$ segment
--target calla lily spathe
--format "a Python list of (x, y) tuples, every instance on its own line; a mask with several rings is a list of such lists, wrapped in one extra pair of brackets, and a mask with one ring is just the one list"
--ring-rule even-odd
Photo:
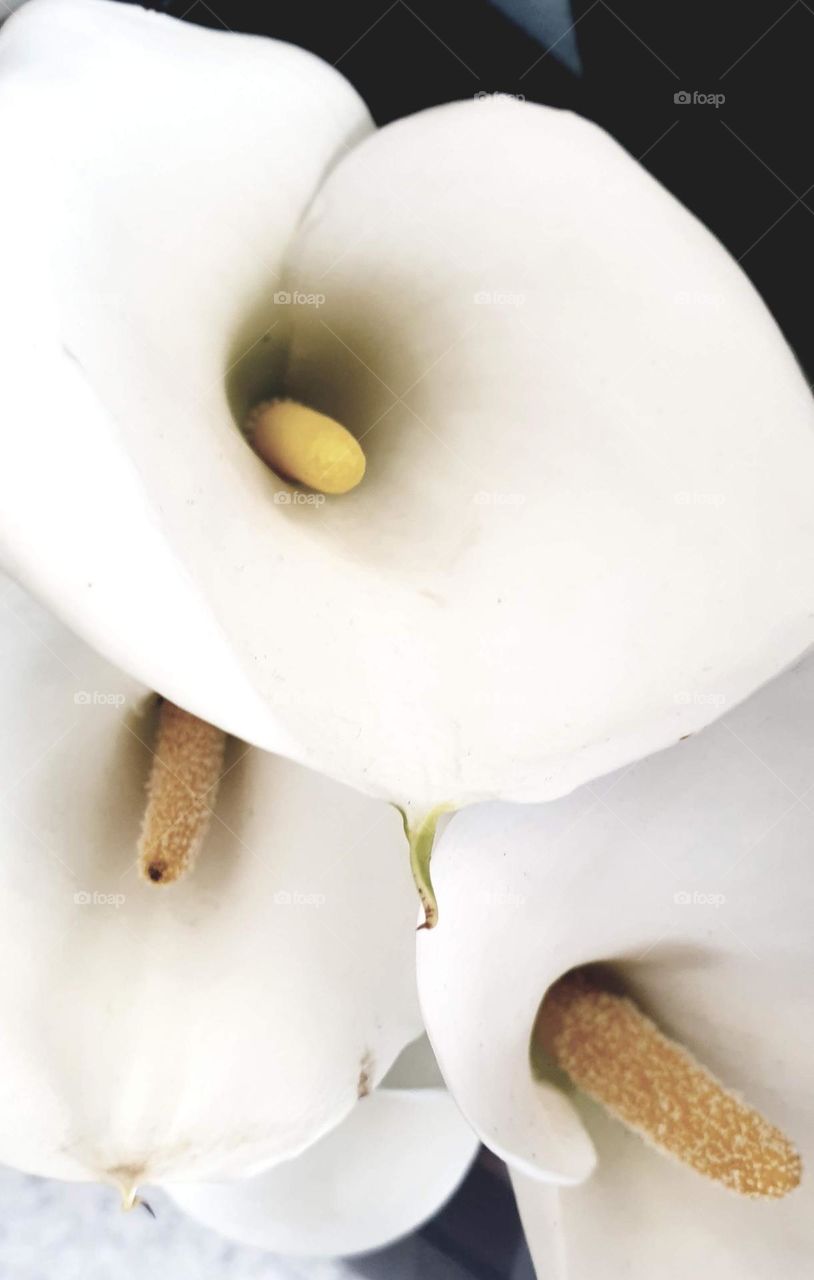
[[(484, 1141), (512, 1161), (520, 1208), (540, 1276), (584, 1280), (707, 1275), (717, 1280), (761, 1280), (768, 1275), (805, 1276), (814, 1250), (811, 1169), (814, 1158), (814, 1121), (810, 1085), (814, 1067), (814, 997), (811, 990), (814, 826), (813, 774), (814, 661), (810, 657), (702, 733), (648, 760), (545, 806), (478, 805), (451, 820), (440, 839), (433, 866), (445, 906), (442, 928), (419, 936), (419, 992), (428, 1031), (448, 1086)], [(803, 1185), (780, 1202), (756, 1203), (734, 1195), (657, 1153), (573, 1089), (562, 1091), (562, 1079), (537, 1052), (530, 1056), (531, 1032), (542, 996), (563, 973), (593, 962), (609, 963), (648, 1015), (789, 1136), (803, 1157)]]
[[(785, 667), (814, 639), (814, 438), (809, 390), (764, 305), (719, 244), (601, 130), (569, 114), (518, 102), (470, 101), (424, 112), (373, 134), (365, 106), (338, 73), (302, 51), (270, 40), (202, 30), (107, 0), (32, 0), (4, 26), (0, 48), (0, 102), (7, 129), (0, 156), (9, 193), (0, 226), (9, 253), (0, 308), (2, 544), (11, 571), (89, 641), (145, 685), (234, 734), (422, 814), (480, 799), (544, 800), (695, 731)], [(249, 448), (238, 427), (254, 401), (282, 393), (332, 415), (364, 442), (368, 474), (356, 492), (318, 504), (298, 501)]]
[(441, 1208), (460, 1182), (477, 1151), (479, 1143), (446, 1090), (425, 1038), (406, 1049), (379, 1088), (352, 1110), (347, 1119), (299, 1157), (254, 1178), (214, 1184), (176, 1184), (170, 1191), (175, 1202), (195, 1219), (238, 1241), (287, 1255), (344, 1256), (381, 1247), (414, 1230)]
[(414, 981), (415, 896), (403, 855), (401, 824), (392, 809), (291, 763), (232, 742), (202, 860), (194, 874), (165, 890), (140, 880), (134, 862), (150, 764), (149, 729), (154, 696), (91, 652), (15, 587), (4, 583), (2, 671), (0, 922), (0, 998), (4, 1044), (0, 1062), (0, 1160), (31, 1172), (69, 1179), (93, 1179), (117, 1185), (126, 1201), (144, 1184), (224, 1178), (255, 1172), (296, 1155), (340, 1122), (421, 1030)]

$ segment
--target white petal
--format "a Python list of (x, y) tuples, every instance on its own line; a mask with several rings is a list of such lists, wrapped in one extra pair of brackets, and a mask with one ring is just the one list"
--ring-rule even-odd
[[(542, 995), (551, 979), (547, 969), (545, 917), (538, 923), (535, 907), (519, 916), (517, 891), (503, 888), (507, 875), (507, 858), (483, 820), (494, 809), (508, 829), (515, 811), (507, 805), (472, 809), (454, 819), (442, 837), (433, 859), (442, 913), (440, 925), (429, 934), (419, 933), (418, 958), (419, 992), (427, 1028), (444, 1077), (463, 1112), (484, 1143), (512, 1165), (532, 1175), (566, 1183), (580, 1182), (590, 1174), (595, 1164), (594, 1148), (569, 1100), (553, 1083), (532, 1076), (529, 1058), (530, 1033)], [(537, 876), (550, 893), (548, 877)]]
[[(4, 218), (15, 247), (0, 334), (11, 372), (2, 389), (7, 548), (17, 572), (110, 657), (168, 696), (248, 739), (419, 810), (483, 798), (544, 799), (692, 732), (778, 671), (814, 639), (814, 529), (810, 516), (814, 445), (809, 391), (765, 307), (722, 247), (598, 128), (565, 114), (521, 103), (473, 102), (432, 110), (387, 128), (338, 162), (303, 222), (296, 221), (341, 147), (360, 131), (361, 110), (349, 89), (307, 55), (262, 41), (192, 30), (95, 0), (35, 0), (8, 32), (4, 108), (26, 119), (1, 158), (17, 200)], [(260, 395), (283, 390), (336, 415), (366, 441), (369, 473), (357, 493), (318, 506), (276, 504), (281, 487), (241, 440), (233, 422)], [(281, 285), (325, 305), (272, 305), (286, 240), (298, 224)]]
[(293, 764), (232, 742), (208, 837), (194, 872), (172, 887), (158, 888), (139, 880), (134, 864), (153, 729), (146, 691), (99, 659), (11, 586), (2, 599), (2, 725), (0, 729), (0, 1007), (4, 1046), (0, 1064), (0, 1160), (37, 1173), (131, 1184), (175, 1178), (220, 1178), (256, 1171), (297, 1153), (340, 1121), (356, 1101), (359, 1089), (376, 1085), (406, 1043), (420, 1032), (413, 968), (415, 902), (397, 813)]
[[(542, 1280), (567, 1280), (563, 1250), (563, 1233), (561, 1213), (561, 1199), (558, 1187), (510, 1168), (509, 1172), (528, 1248), (533, 1262), (535, 1275)], [(585, 1230), (590, 1233), (590, 1239), (598, 1244), (598, 1237), (593, 1233), (590, 1223), (585, 1223)], [(614, 1223), (614, 1230), (619, 1228)]]
[(814, 659), (810, 658), (704, 732), (632, 769), (546, 806), (480, 805), (454, 818), (443, 834), (434, 861), (442, 924), (419, 939), (419, 989), (427, 1027), (448, 1086), (484, 1140), (526, 1172), (563, 1173), (537, 1136), (547, 1128), (546, 1103), (535, 1105), (528, 1061), (530, 1032), (539, 1003), (549, 984), (572, 967), (592, 961), (610, 961), (620, 970), (629, 988), (667, 1033), (686, 1045), (726, 1084), (740, 1092), (800, 1147), (805, 1163), (814, 1161), (814, 1117), (808, 1084), (814, 1071), (814, 1000), (810, 979), (814, 949), (811, 921), (814, 910), (814, 811), (806, 798), (814, 762)]
[(328, 166), (371, 125), (362, 101), (336, 71), (301, 49), (270, 40), (213, 31), (109, 0), (31, 0), (0, 39), (0, 111), (17, 122), (0, 143), (0, 160), (11, 197), (0, 213), (1, 242), (12, 245), (0, 308), (0, 338), (3, 348), (0, 535), (8, 568), (108, 657), (156, 690), (242, 736), (294, 755), (283, 728), (276, 726), (224, 631), (223, 604), (194, 563), (209, 541), (238, 542), (272, 573), (275, 551), (255, 535), (255, 508), (273, 512), (269, 474), (236, 430), (224, 385), (229, 368), (261, 369), (271, 378), (285, 355), (274, 297), (287, 244)]
[(180, 1184), (168, 1188), (175, 1201), (198, 1221), (238, 1241), (280, 1253), (329, 1256), (351, 1254), (383, 1247), (413, 1230), (438, 1211), (459, 1185), (477, 1150), (478, 1141), (445, 1089), (393, 1090), (382, 1088), (360, 1102), (341, 1125), (297, 1158), (252, 1179), (216, 1184)]
[(536, 1271), (541, 1280), (662, 1280), (683, 1280), (696, 1273), (713, 1280), (763, 1280), (767, 1277), (802, 1277), (808, 1274), (814, 1246), (811, 1191), (806, 1185), (780, 1202), (755, 1203), (732, 1195), (658, 1155), (587, 1101), (582, 1107), (600, 1156), (597, 1171), (584, 1185), (569, 1189), (549, 1187), (516, 1173), (512, 1175), (520, 1213)]
[(332, 708), (341, 682), (348, 716), (362, 723), (359, 749), (392, 791), (440, 802), (478, 798), (545, 799), (696, 730), (792, 661), (814, 639), (814, 531), (809, 500), (814, 476), (814, 421), (810, 393), (768, 312), (741, 271), (711, 236), (602, 131), (575, 116), (535, 106), (493, 100), (442, 107), (394, 124), (363, 142), (332, 171), (298, 234), (288, 274), (306, 294), (322, 289), (325, 306), (298, 308), (288, 378), (289, 393), (335, 415), (363, 437), (369, 464), (365, 483), (346, 501), (329, 503), (308, 521), (314, 540), (332, 560), (326, 618), (350, 611), (353, 625), (336, 637), (321, 669)]

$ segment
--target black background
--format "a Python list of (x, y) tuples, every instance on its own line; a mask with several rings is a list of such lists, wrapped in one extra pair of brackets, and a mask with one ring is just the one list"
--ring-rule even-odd
[[(814, 10), (804, 0), (756, 6), (617, 0), (574, 0), (572, 11), (583, 70), (578, 77), (486, 0), (290, 0), (191, 0), (154, 0), (149, 6), (203, 25), (271, 35), (308, 48), (339, 68), (359, 90), (379, 124), (437, 103), (472, 97), (477, 91), (518, 93), (533, 101), (574, 109), (598, 121), (711, 228), (740, 262), (768, 303), (811, 380), (814, 375), (814, 345), (809, 298), (814, 280), (811, 256), (814, 209), (814, 148), (811, 143)], [(722, 106), (676, 104), (674, 94), (683, 91), (726, 95)]]

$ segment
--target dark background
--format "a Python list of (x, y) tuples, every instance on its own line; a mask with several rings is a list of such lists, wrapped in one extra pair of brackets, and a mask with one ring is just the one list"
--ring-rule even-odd
[[(668, 0), (573, 0), (570, 21), (575, 27), (554, 52), (486, 0), (150, 0), (148, 6), (203, 25), (271, 35), (310, 49), (339, 68), (363, 96), (379, 124), (441, 102), (469, 98), (479, 91), (523, 94), (528, 100), (571, 108), (598, 121), (712, 229), (748, 273), (779, 322), (811, 381), (814, 371), (814, 347), (809, 300), (814, 277), (811, 255), (814, 208), (814, 151), (810, 139), (814, 101), (811, 68), (814, 45), (814, 7), (802, 0), (748, 6)], [(504, 7), (540, 15), (526, 24), (545, 31), (548, 0), (502, 0)], [(726, 95), (723, 105), (686, 105), (673, 101), (679, 91)], [(567, 68), (560, 59), (576, 41), (582, 74)]]

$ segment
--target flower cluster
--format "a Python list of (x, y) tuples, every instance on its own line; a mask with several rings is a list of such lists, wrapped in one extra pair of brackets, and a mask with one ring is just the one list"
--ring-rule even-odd
[(344, 1254), (379, 1246), (420, 1224), (452, 1194), (482, 1142), (507, 1162), (540, 1277), (799, 1275), (813, 1243), (803, 1170), (814, 1132), (811, 1103), (814, 806), (809, 805), (814, 709), (814, 430), (810, 391), (762, 302), (719, 244), (602, 131), (580, 118), (497, 93), (434, 109), (376, 131), (359, 96), (337, 71), (289, 44), (200, 29), (109, 0), (29, 0), (0, 32), (0, 113), (17, 123), (1, 145), (9, 197), (0, 211), (6, 257), (0, 311), (0, 550), (5, 568), (0, 896), (0, 1160), (48, 1176), (109, 1182), (129, 1208), (152, 1183), (224, 1234), (283, 1253)]

